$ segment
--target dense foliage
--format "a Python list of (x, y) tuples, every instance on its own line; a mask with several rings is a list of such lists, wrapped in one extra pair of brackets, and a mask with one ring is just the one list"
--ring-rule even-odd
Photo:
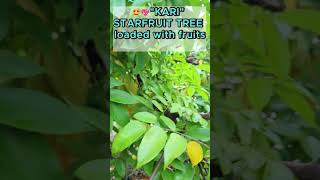
[(214, 81), (214, 103), (215, 107), (213, 129), (213, 141), (214, 147), (212, 157), (216, 166), (216, 174), (226, 178), (253, 179), (295, 179), (294, 176), (303, 177), (320, 178), (313, 175), (308, 167), (303, 171), (296, 172), (292, 165), (297, 164), (302, 166), (308, 163), (316, 163), (319, 158), (320, 151), (319, 130), (319, 57), (319, 41), (317, 36), (320, 32), (318, 20), (320, 14), (315, 7), (319, 7), (319, 1), (245, 1), (233, 0), (228, 2), (218, 1), (215, 5), (213, 12), (212, 38), (214, 39), (213, 72), (215, 76)]
[[(199, 52), (187, 52), (181, 47), (173, 52), (162, 52), (157, 49), (150, 49), (145, 52), (135, 52), (119, 53), (111, 52), (110, 111), (111, 122), (110, 126), (112, 146), (111, 176), (115, 179), (141, 179), (145, 178), (170, 180), (171, 179), (209, 179), (210, 175), (209, 169), (210, 157), (210, 122), (208, 116), (210, 112), (210, 70), (209, 53), (205, 51)], [(179, 5), (176, 1), (152, 1), (148, 3), (137, 1), (132, 2), (120, 1), (114, 1), (115, 6), (168, 5)], [(209, 5), (207, 0), (206, 4), (202, 2), (193, 3), (193, 5)], [(180, 5), (187, 5), (182, 1)]]
[[(206, 113), (210, 111), (209, 104), (209, 66), (208, 59), (201, 59), (201, 57), (205, 58), (209, 57), (202, 53), (194, 57), (201, 63), (197, 66), (187, 62), (185, 52), (164, 53), (154, 51), (147, 53), (126, 53), (121, 57), (113, 57), (112, 64), (111, 89), (110, 93), (111, 101), (111, 130), (118, 132), (115, 136), (112, 145), (112, 152), (115, 158), (112, 164), (116, 167), (121, 166), (143, 168), (147, 175), (151, 176), (158, 162), (163, 154), (165, 170), (162, 173), (163, 166), (160, 170), (162, 176), (183, 176), (187, 179), (192, 178), (195, 172), (199, 175), (199, 168), (192, 168), (191, 163), (183, 164), (189, 159), (184, 153), (187, 149), (187, 141), (194, 141), (202, 144), (202, 148), (196, 156), (201, 156), (200, 153), (204, 153), (203, 169), (208, 169), (209, 157), (209, 147), (210, 133), (208, 120), (202, 118), (201, 113)], [(125, 169), (118, 169), (112, 173), (116, 176), (126, 174)], [(203, 157), (194, 157), (201, 161)], [(194, 151), (193, 146), (187, 150)], [(174, 169), (182, 170), (175, 173)], [(199, 162), (192, 164), (196, 166)], [(140, 137), (143, 137), (140, 143)], [(164, 148), (164, 152), (160, 151)], [(190, 155), (191, 162), (193, 160)]]
[(0, 179), (7, 180), (17, 180), (22, 179), (26, 180), (89, 179), (107, 179), (107, 173), (106, 168), (107, 164), (106, 153), (109, 132), (106, 128), (107, 107), (106, 68), (106, 40), (105, 31), (107, 15), (106, 10), (107, 2), (98, 0), (72, 1), (2, 0), (0, 4), (0, 127)]

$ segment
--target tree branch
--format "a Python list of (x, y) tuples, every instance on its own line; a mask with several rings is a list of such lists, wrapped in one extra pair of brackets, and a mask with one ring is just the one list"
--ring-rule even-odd
[(165, 130), (176, 133), (187, 138), (195, 141), (199, 143), (200, 144), (201, 144), (206, 147), (209, 148), (210, 148), (208, 145), (201, 141), (197, 140), (197, 139), (187, 135), (179, 132), (177, 131), (173, 131), (169, 129), (165, 129)]
[(155, 169), (154, 169), (150, 178), (150, 180), (153, 180), (155, 177), (157, 173), (164, 158), (163, 154), (162, 154), (160, 159), (157, 163)]

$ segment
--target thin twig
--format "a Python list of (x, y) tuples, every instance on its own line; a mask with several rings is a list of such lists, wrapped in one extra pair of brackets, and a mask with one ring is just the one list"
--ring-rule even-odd
[(164, 158), (162, 153), (160, 160), (157, 162), (155, 169), (154, 169), (150, 178), (150, 180), (153, 180), (155, 177), (158, 171), (163, 160)]
[(197, 139), (192, 137), (179, 132), (170, 130), (171, 129), (165, 129), (165, 130), (176, 133), (185, 137), (189, 139), (191, 139), (199, 143), (208, 148), (210, 148), (208, 145), (201, 141), (197, 140)]
[(70, 48), (71, 54), (75, 59), (76, 57), (76, 59), (81, 66), (87, 73), (91, 75), (93, 73), (84, 63), (81, 58), (82, 57), (78, 55), (75, 51), (72, 46), (67, 46)]

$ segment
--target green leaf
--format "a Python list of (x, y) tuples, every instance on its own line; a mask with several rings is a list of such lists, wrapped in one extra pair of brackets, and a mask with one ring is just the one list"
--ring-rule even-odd
[(195, 174), (195, 169), (190, 165), (192, 164), (187, 163), (189, 164), (185, 164), (185, 180), (192, 180)]
[(198, 113), (193, 113), (191, 119), (193, 122), (199, 122), (202, 118), (202, 116)]
[(92, 130), (88, 125), (85, 118), (78, 112), (73, 109), (60, 101), (43, 93), (25, 89), (15, 88), (0, 88), (0, 123), (12, 126), (21, 129), (48, 134), (67, 134), (78, 133), (87, 131)]
[(184, 176), (183, 172), (178, 172), (174, 174), (174, 180), (185, 180), (185, 174)]
[(255, 78), (257, 79), (252, 79), (248, 81), (247, 90), (247, 95), (251, 104), (256, 110), (260, 111), (266, 106), (270, 99), (272, 95), (272, 81), (267, 79), (261, 78)]
[(254, 50), (258, 55), (265, 55), (265, 51), (263, 41), (262, 33), (259, 27), (254, 23), (247, 23), (246, 25), (242, 24), (237, 26), (238, 30), (239, 30), (242, 41), (250, 48)]
[(300, 125), (295, 124), (284, 121), (285, 122), (277, 122), (277, 126), (273, 130), (282, 136), (287, 137), (291, 139), (302, 139), (305, 135), (305, 134), (302, 130), (300, 126)]
[(170, 171), (172, 170), (167, 169), (163, 171), (162, 171), (161, 175), (163, 180), (173, 180), (174, 178), (174, 172)]
[[(87, 123), (96, 128), (102, 130), (100, 131), (104, 132), (108, 134), (110, 132), (104, 127), (107, 127), (107, 123), (106, 118), (107, 118), (107, 114), (103, 112), (96, 109), (85, 106), (76, 106), (75, 108), (79, 111)], [(112, 127), (111, 128), (112, 130)]]
[(96, 159), (98, 160), (93, 160), (86, 163), (79, 167), (75, 172), (75, 176), (82, 180), (98, 180), (107, 179), (108, 175), (107, 166), (107, 159)]
[(144, 134), (146, 130), (146, 126), (145, 124), (138, 121), (133, 121), (132, 119), (126, 126), (121, 129), (120, 129), (119, 133), (115, 136), (112, 146), (112, 154), (114, 155), (122, 151), (128, 147), (136, 141)]
[(7, 0), (3, 0), (1, 3), (0, 10), (0, 41), (6, 36), (8, 32), (10, 19), (9, 12), (9, 2), (11, 1)]
[(153, 172), (154, 168), (154, 165), (155, 163), (151, 161), (152, 162), (150, 162), (143, 166), (143, 169), (148, 176), (151, 176)]
[(147, 132), (143, 138), (139, 147), (137, 159), (137, 168), (139, 168), (154, 159), (160, 152), (164, 147), (167, 139), (167, 135), (165, 131), (161, 128), (157, 126), (152, 126)]
[(0, 77), (1, 79), (22, 78), (34, 76), (36, 75), (44, 72), (43, 68), (42, 68), (38, 65), (30, 62), (27, 58), (18, 56), (11, 52), (4, 50), (0, 50)]
[(118, 173), (121, 177), (125, 177), (126, 173), (126, 169), (125, 162), (123, 160), (117, 159), (115, 162), (115, 168)]
[(310, 136), (309, 136), (305, 138), (301, 141), (301, 146), (304, 150), (312, 159), (314, 161), (318, 160), (320, 157), (320, 141), (314, 137)]
[(264, 38), (264, 42), (267, 54), (267, 56), (265, 60), (264, 60), (267, 65), (268, 63), (270, 71), (274, 73), (276, 75), (281, 78), (287, 78), (289, 73), (290, 67), (290, 57), (289, 53), (288, 42), (287, 41), (279, 31), (275, 23), (270, 15), (265, 14), (259, 17), (259, 21), (261, 24), (261, 29), (263, 33)]
[(152, 76), (156, 75), (159, 71), (160, 70), (159, 67), (159, 63), (155, 61), (151, 61), (152, 67), (151, 72)]
[(186, 135), (190, 136), (198, 140), (200, 140), (206, 142), (210, 140), (210, 130), (207, 128), (192, 128), (186, 131)]
[(257, 170), (263, 166), (265, 164), (266, 160), (265, 156), (261, 152), (257, 151), (254, 149), (245, 148), (245, 151), (242, 153), (247, 164), (249, 168), (253, 170)]
[(47, 138), (38, 134), (22, 131), (4, 126), (0, 126), (0, 147), (1, 151), (0, 156), (0, 169), (1, 167), (0, 179), (7, 180), (17, 180), (21, 179), (26, 180), (36, 180), (40, 179), (51, 180), (64, 179), (63, 175), (63, 171), (60, 163), (56, 153), (48, 142)]
[(311, 105), (310, 104), (303, 95), (302, 95), (295, 89), (289, 88), (280, 84), (277, 86), (276, 87), (276, 92), (285, 103), (291, 108), (297, 112), (312, 126), (316, 126), (315, 117), (315, 113)]
[(266, 166), (264, 172), (263, 176), (263, 180), (278, 180), (282, 179), (289, 180), (295, 180), (294, 176), (292, 173), (286, 166), (279, 162), (273, 161), (269, 161)]
[(253, 16), (252, 9), (251, 7), (244, 4), (240, 4), (242, 5), (232, 5), (228, 6), (229, 8), (229, 12), (228, 10), (230, 17), (231, 22), (232, 20), (232, 24), (247, 25), (248, 22), (253, 21)]
[(124, 83), (111, 77), (110, 80), (110, 89), (114, 87), (120, 86), (124, 85), (122, 84)]
[(184, 164), (182, 161), (175, 159), (177, 160), (174, 160), (171, 164), (171, 166), (178, 170), (183, 171), (184, 173), (185, 169)]
[(237, 126), (239, 136), (242, 144), (250, 144), (252, 133), (252, 127), (250, 123), (253, 123), (250, 120), (246, 119), (240, 115), (238, 113), (236, 117), (233, 117), (236, 119), (235, 122)]
[(183, 152), (185, 152), (187, 144), (187, 140), (183, 137), (175, 133), (171, 133), (164, 149), (164, 169), (168, 167), (169, 164), (173, 162), (173, 160), (180, 156)]
[(129, 113), (127, 109), (120, 105), (114, 103), (110, 103), (110, 115), (114, 121), (118, 123), (119, 125), (123, 127), (124, 126), (128, 123), (130, 118), (129, 117)]
[(176, 130), (176, 126), (174, 122), (175, 121), (173, 121), (169, 118), (165, 116), (161, 115), (163, 116), (160, 116), (160, 119), (170, 130), (175, 131)]
[(170, 111), (171, 113), (175, 113), (180, 111), (181, 107), (181, 105), (177, 103), (173, 103), (171, 108)]
[(193, 180), (193, 179), (195, 172), (193, 167), (189, 164), (185, 164), (184, 166), (184, 170), (183, 172), (179, 171), (181, 172), (176, 172), (174, 178), (174, 180)]
[(187, 95), (191, 97), (194, 95), (195, 91), (195, 87), (193, 86), (189, 86), (187, 89)]
[(199, 88), (198, 87), (197, 92), (205, 101), (209, 101), (209, 93), (203, 88)]
[(139, 96), (135, 96), (136, 100), (144, 105), (148, 108), (152, 110), (153, 110), (153, 106), (151, 102), (143, 97)]
[(157, 122), (157, 117), (151, 113), (147, 112), (139, 112), (135, 114), (134, 115), (133, 117), (138, 120), (144, 122), (149, 123), (153, 123)]
[(290, 10), (283, 12), (279, 15), (279, 19), (283, 21), (284, 21), (290, 25), (300, 27), (298, 28), (309, 30), (316, 33), (320, 33), (320, 26), (318, 22), (319, 17), (320, 19), (320, 15), (319, 11), (315, 10), (305, 9), (293, 9), (291, 10)]
[[(227, 7), (222, 5), (220, 8), (215, 8), (212, 10), (213, 14), (214, 14), (216, 15), (211, 17), (213, 20), (213, 24), (214, 26), (221, 25), (228, 23), (229, 19), (228, 18), (228, 13), (227, 15), (228, 10), (225, 8)], [(215, 27), (214, 29), (216, 29)]]
[[(36, 49), (40, 49), (44, 54), (51, 53), (53, 49), (53, 46), (54, 42), (51, 35), (52, 35), (52, 29), (38, 16), (36, 16), (26, 11), (22, 8), (15, 8), (13, 12), (14, 12), (13, 17), (14, 15), (14, 29), (18, 29), (30, 38), (31, 38), (29, 42), (33, 44), (29, 44), (26, 46), (31, 46)], [(19, 1), (23, 2), (22, 0)]]
[(162, 105), (158, 102), (154, 100), (150, 101), (152, 102), (155, 107), (156, 105), (156, 108), (162, 112), (163, 112), (163, 110)]
[(144, 69), (146, 62), (147, 59), (148, 61), (149, 55), (147, 53), (139, 52), (137, 52), (135, 58), (135, 69), (134, 67), (133, 72), (134, 74), (138, 74)]
[[(201, 79), (200, 75), (197, 70), (196, 68), (190, 68), (188, 72), (191, 77), (191, 79), (196, 86), (200, 86), (201, 84)], [(203, 87), (202, 90), (202, 91), (206, 91)], [(189, 64), (189, 66), (193, 66), (191, 65)], [(200, 94), (202, 93), (197, 92)], [(205, 97), (204, 99), (206, 99)]]
[(136, 98), (132, 95), (131, 95), (128, 93), (124, 91), (116, 89), (111, 89), (110, 92), (110, 101), (113, 102), (119, 103), (122, 104), (136, 104), (137, 102)]
[(198, 68), (208, 73), (210, 73), (210, 64), (202, 64), (198, 65)]
[(76, 13), (77, 15), (77, 10), (74, 8), (72, 7), (74, 6), (73, 2), (69, 1), (60, 1), (55, 3), (54, 2), (55, 17), (58, 19), (66, 19), (71, 17), (75, 17)]
[(214, 28), (213, 27), (213, 31), (215, 35), (213, 38), (216, 43), (217, 47), (222, 47), (224, 46), (232, 40), (231, 35), (232, 37), (233, 30), (232, 32), (232, 27), (229, 25), (221, 25), (221, 26)]
[(225, 140), (229, 140), (234, 136), (235, 126), (234, 118), (230, 115), (230, 113), (220, 110), (218, 110), (214, 112), (214, 118), (215, 126), (212, 128), (214, 128), (217, 135)]
[(157, 95), (156, 97), (160, 102), (166, 106), (168, 105), (167, 101), (165, 100), (166, 99), (161, 96)]
[(79, 39), (85, 41), (94, 36), (99, 27), (103, 25), (103, 24), (106, 20), (107, 16), (106, 7), (107, 9), (107, 1), (95, 0), (85, 0), (84, 3), (84, 10), (80, 18), (78, 26), (78, 35)]
[(224, 69), (224, 63), (222, 62), (212, 62), (213, 66), (212, 64), (213, 67), (212, 68), (213, 73), (215, 76), (221, 78), (219, 77), (224, 77), (224, 72), (225, 74)]

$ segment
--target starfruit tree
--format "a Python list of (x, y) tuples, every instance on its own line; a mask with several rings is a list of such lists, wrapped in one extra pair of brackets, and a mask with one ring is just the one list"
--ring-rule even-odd
[(112, 160), (110, 169), (113, 179), (145, 177), (145, 178), (169, 180), (174, 178), (187, 179), (208, 179), (210, 175), (209, 169), (210, 153), (210, 131), (209, 114), (210, 110), (209, 97), (209, 79), (210, 68), (208, 52), (185, 52), (181, 50), (173, 52), (161, 52), (154, 49), (148, 52), (130, 53), (113, 53), (111, 62), (110, 99), (110, 123)]

